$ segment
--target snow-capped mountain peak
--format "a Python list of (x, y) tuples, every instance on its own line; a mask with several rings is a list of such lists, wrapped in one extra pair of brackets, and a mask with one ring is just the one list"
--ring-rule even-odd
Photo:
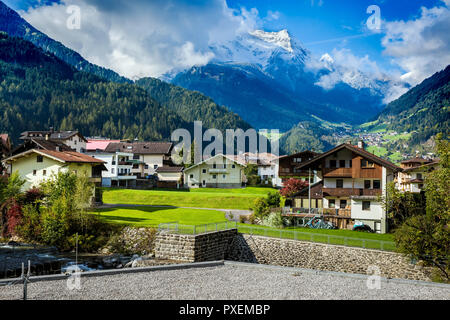
[(291, 41), (291, 37), (286, 29), (276, 32), (266, 32), (262, 30), (257, 30), (249, 32), (249, 34), (259, 39), (269, 43), (273, 44), (286, 50), (287, 51), (292, 53), (294, 51), (292, 47)]

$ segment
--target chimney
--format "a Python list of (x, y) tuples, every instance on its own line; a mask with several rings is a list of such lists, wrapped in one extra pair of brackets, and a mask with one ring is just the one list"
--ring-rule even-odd
[(358, 148), (363, 149), (365, 149), (365, 144), (363, 140), (359, 140), (358, 143)]

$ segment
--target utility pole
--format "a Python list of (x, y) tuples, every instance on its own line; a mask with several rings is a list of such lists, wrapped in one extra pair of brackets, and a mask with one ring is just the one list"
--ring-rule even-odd
[(311, 168), (307, 169), (309, 170), (308, 177), (308, 192), (309, 208), (308, 213), (311, 214), (311, 185), (310, 180), (311, 180), (310, 178)]

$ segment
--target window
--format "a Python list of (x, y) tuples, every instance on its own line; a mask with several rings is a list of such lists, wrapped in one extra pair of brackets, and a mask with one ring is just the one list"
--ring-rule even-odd
[(370, 201), (363, 201), (362, 204), (362, 210), (366, 210), (364, 211), (370, 210)]
[(141, 157), (137, 154), (134, 154), (133, 157), (134, 160), (139, 160), (140, 158)]
[(374, 180), (373, 183), (373, 189), (380, 189), (380, 180)]
[(339, 160), (339, 167), (341, 168), (345, 168), (345, 160)]
[(190, 174), (190, 175), (191, 180), (194, 176), (193, 174)]
[(419, 184), (418, 187), (419, 189), (423, 189), (423, 184)]
[(340, 200), (340, 209), (345, 209), (347, 205), (347, 200)]
[(416, 176), (417, 179), (422, 179), (422, 174), (421, 173), (417, 173)]
[(223, 179), (227, 178), (226, 177), (225, 173), (223, 176)]
[(36, 176), (36, 170), (33, 170), (33, 176)]
[(349, 160), (349, 168), (352, 168), (352, 160)]
[(335, 208), (335, 199), (329, 199), (329, 203), (328, 207), (331, 208)]
[(336, 160), (330, 160), (330, 168), (336, 168)]
[(154, 169), (157, 169), (158, 167), (158, 165), (156, 163), (154, 166)]
[(146, 169), (150, 168), (149, 167), (146, 163), (145, 168)]
[(202, 173), (206, 173), (206, 169), (202, 169)]
[(213, 175), (212, 178), (215, 179), (218, 177), (215, 175)]
[(113, 168), (111, 168), (111, 173), (114, 174), (115, 169)]
[(235, 167), (234, 163), (232, 166), (233, 170)]
[(364, 180), (364, 188), (366, 189), (370, 189), (371, 187), (371, 181), (369, 180)]
[(37, 159), (38, 164), (39, 162), (42, 163), (43, 161), (43, 156), (39, 155), (38, 154)]
[(43, 176), (46, 176), (46, 170), (43, 170)]
[(214, 162), (213, 166), (214, 170), (216, 168), (216, 164)]
[(343, 188), (343, 180), (341, 179), (337, 179), (336, 182), (336, 188)]
[(372, 168), (374, 167), (374, 163), (371, 161), (364, 159), (362, 159), (361, 162), (361, 168)]
[(225, 164), (223, 164), (223, 168), (226, 169), (227, 165)]

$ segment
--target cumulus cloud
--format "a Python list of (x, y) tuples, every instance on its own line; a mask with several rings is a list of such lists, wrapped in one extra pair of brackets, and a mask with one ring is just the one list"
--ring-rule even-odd
[(419, 18), (403, 21), (384, 22), (385, 34), (382, 40), (382, 44), (384, 47), (384, 54), (393, 57), (392, 61), (400, 66), (405, 72), (401, 79), (412, 85), (416, 85), (434, 73), (446, 67), (450, 62), (450, 1), (447, 0), (442, 3), (444, 5), (428, 9), (422, 6)]
[[(204, 0), (195, 1), (139, 0), (132, 1), (122, 0), (109, 1), (105, 0), (66, 0), (51, 5), (34, 7), (20, 13), (27, 21), (50, 37), (62, 42), (91, 62), (111, 69), (129, 78), (148, 76), (158, 77), (169, 71), (207, 63), (213, 56), (207, 47), (212, 42), (232, 40), (237, 34), (255, 29), (261, 24), (257, 9), (244, 9), (236, 10), (228, 7), (225, 0), (208, 1)], [(68, 17), (67, 8), (72, 5), (80, 6), (81, 12), (81, 26), (79, 30), (66, 28), (66, 22)]]

